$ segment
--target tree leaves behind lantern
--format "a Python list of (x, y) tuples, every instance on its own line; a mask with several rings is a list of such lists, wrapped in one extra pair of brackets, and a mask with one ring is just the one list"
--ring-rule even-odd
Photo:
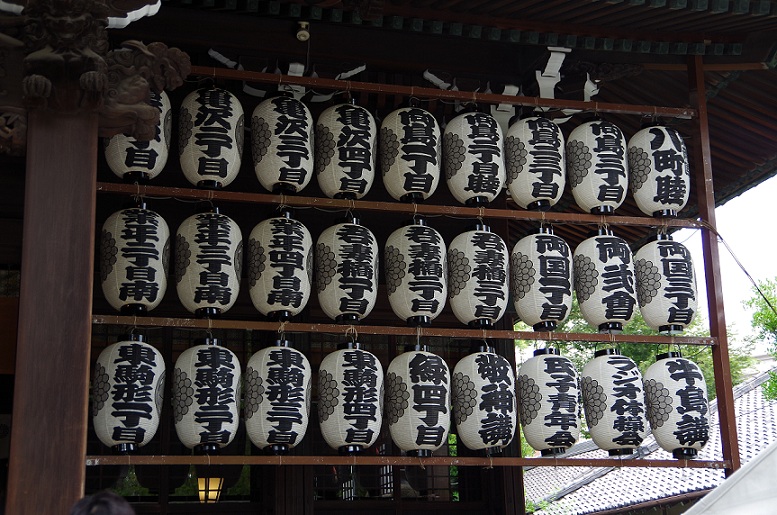
[[(752, 297), (743, 303), (745, 307), (754, 310), (751, 321), (751, 326), (757, 331), (755, 335), (749, 338), (751, 343), (760, 342), (766, 343), (769, 353), (777, 359), (777, 312), (775, 308), (777, 304), (777, 278), (760, 281), (757, 286), (752, 288)], [(777, 372), (769, 371), (770, 378), (762, 385), (764, 396), (770, 400), (777, 399)]]

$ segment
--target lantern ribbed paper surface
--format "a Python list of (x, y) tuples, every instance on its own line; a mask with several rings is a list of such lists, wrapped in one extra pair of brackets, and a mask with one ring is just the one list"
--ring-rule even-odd
[(263, 101), (254, 109), (251, 122), (252, 132), (252, 154), (255, 172), (261, 185), (269, 191), (295, 193), (301, 191), (311, 180), (314, 168), (313, 135), (313, 120), (310, 112), (304, 103), (290, 96), (277, 96)]
[(358, 452), (374, 444), (380, 433), (382, 420), (384, 379), (382, 367), (377, 358), (369, 352), (358, 348), (358, 344), (350, 344), (350, 348), (343, 348), (329, 354), (322, 360), (319, 371), (318, 402), (318, 413), (322, 435), (329, 446), (347, 454)]
[(139, 314), (153, 309), (158, 306), (165, 294), (167, 286), (167, 272), (170, 255), (170, 234), (168, 226), (164, 219), (155, 212), (142, 207), (125, 209), (112, 214), (103, 225), (100, 246), (100, 270), (102, 289), (105, 297), (112, 307), (126, 314)]
[(562, 196), (566, 182), (565, 139), (559, 127), (549, 119), (542, 117), (530, 117), (518, 121), (509, 127), (505, 141), (505, 161), (507, 173), (507, 184), (512, 199), (523, 209), (546, 209), (556, 204)]
[(599, 448), (609, 451), (610, 455), (630, 454), (643, 442), (648, 430), (641, 373), (635, 362), (628, 357), (619, 354), (612, 349), (604, 349), (596, 352), (595, 358), (587, 363), (582, 372), (581, 389), (587, 424), (592, 438)]
[(419, 201), (429, 198), (435, 191), (439, 183), (441, 166), (441, 149), (442, 141), (440, 128), (432, 114), (417, 107), (398, 109), (390, 113), (385, 117), (381, 125), (379, 141), (380, 155), (380, 162), (384, 185), (391, 196), (396, 200)]
[(578, 375), (571, 360), (558, 354), (556, 349), (549, 348), (536, 350), (534, 355), (519, 367), (517, 382), (517, 390), (520, 418), (524, 436), (531, 447), (542, 452), (543, 456), (562, 453), (573, 445), (579, 439), (580, 423), (578, 416)]
[(708, 401), (706, 383), (702, 372), (696, 364), (682, 357), (679, 353), (671, 352), (658, 356), (657, 362), (650, 366), (644, 375), (644, 385), (648, 419), (657, 442), (665, 451), (672, 452), (675, 458), (694, 458), (709, 439)]
[(675, 129), (663, 126), (654, 126), (640, 130), (628, 142), (629, 178), (629, 185), (636, 204), (643, 213), (652, 216), (676, 216), (685, 206), (689, 198), (690, 188), (690, 175), (687, 151), (681, 136)]
[(340, 104), (329, 108), (322, 112), (317, 121), (315, 140), (315, 167), (318, 183), (324, 194), (331, 198), (346, 198), (359, 199), (368, 193), (374, 180), (377, 142), (377, 127), (373, 116), (364, 108), (350, 104)]
[(108, 346), (100, 353), (95, 366), (92, 393), (92, 412), (95, 431), (101, 442), (122, 452), (130, 452), (136, 448), (146, 445), (154, 436), (158, 428), (164, 393), (165, 363), (160, 353), (154, 347), (143, 342), (142, 335), (132, 334), (125, 340)]
[(200, 187), (222, 188), (230, 184), (236, 177), (241, 167), (244, 138), (244, 112), (239, 100), (226, 90), (215, 88), (203, 88), (190, 93), (183, 101), (180, 109), (179, 128), (179, 148), (181, 169), (189, 182)]

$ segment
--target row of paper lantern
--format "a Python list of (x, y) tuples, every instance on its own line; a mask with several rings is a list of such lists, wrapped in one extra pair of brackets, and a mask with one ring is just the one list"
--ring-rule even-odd
[[(602, 119), (583, 123), (571, 132), (567, 142), (557, 124), (544, 117), (529, 117), (512, 124), (504, 138), (499, 124), (488, 112), (464, 112), (447, 123), (443, 132), (432, 114), (418, 107), (399, 108), (384, 118), (379, 131), (374, 117), (363, 107), (346, 103), (333, 106), (322, 112), (315, 125), (306, 104), (289, 96), (276, 96), (259, 103), (251, 117), (251, 147), (255, 173), (262, 186), (271, 192), (300, 193), (315, 174), (322, 192), (330, 198), (361, 198), (369, 192), (379, 167), (387, 192), (397, 200), (419, 202), (434, 194), (443, 171), (450, 191), (459, 203), (481, 205), (492, 201), (506, 185), (514, 201), (523, 209), (548, 209), (559, 201), (568, 180), (575, 200), (586, 213), (610, 214), (623, 203), (629, 188), (639, 209), (650, 216), (675, 216), (689, 200), (690, 176), (686, 147), (676, 129), (657, 125), (640, 130), (627, 142), (620, 128)], [(244, 112), (238, 98), (221, 88), (205, 88), (190, 93), (181, 104), (179, 122), (179, 148), (181, 168), (186, 178), (197, 187), (223, 188), (231, 183), (240, 171), (243, 150)], [(172, 119), (170, 101), (164, 93), (152, 100), (160, 110), (160, 124), (155, 139), (144, 143), (122, 135), (110, 139), (106, 146), (106, 160), (115, 174), (130, 180), (154, 178), (164, 169), (169, 149)]]
[[(462, 443), (472, 450), (499, 450), (512, 442), (519, 416), (527, 443), (544, 454), (560, 454), (579, 440), (579, 391), (593, 441), (612, 455), (631, 454), (647, 436), (649, 422), (658, 443), (678, 458), (694, 457), (708, 439), (709, 423), (705, 380), (698, 366), (674, 353), (659, 357), (642, 378), (635, 362), (611, 349), (600, 351), (585, 367), (580, 380), (572, 362), (552, 349), (542, 349), (519, 367), (517, 379), (509, 362), (486, 346), (460, 360), (451, 374), (444, 360), (417, 345), (391, 361), (385, 375), (377, 357), (353, 342), (324, 357), (318, 372), (318, 415), (322, 435), (329, 446), (345, 454), (354, 454), (375, 444), (385, 416), (393, 441), (403, 452), (426, 457), (446, 443), (452, 418)], [(184, 446), (209, 455), (228, 445), (236, 434), (240, 420), (241, 383), (245, 385), (243, 395), (243, 417), (249, 439), (259, 448), (276, 455), (286, 453), (304, 438), (310, 417), (312, 369), (305, 355), (281, 340), (251, 356), (243, 379), (236, 355), (213, 339), (182, 352), (175, 364), (172, 399), (176, 433)], [(93, 382), (93, 417), (96, 434), (103, 443), (121, 452), (130, 452), (150, 441), (158, 428), (163, 398), (165, 367), (160, 353), (136, 334), (131, 339), (108, 346), (98, 357)]]

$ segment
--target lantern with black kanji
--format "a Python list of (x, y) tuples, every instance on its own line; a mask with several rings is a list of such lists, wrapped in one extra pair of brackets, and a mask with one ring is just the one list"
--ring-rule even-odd
[(372, 311), (377, 297), (378, 281), (378, 246), (374, 235), (369, 229), (359, 223), (359, 219), (353, 216), (345, 221), (325, 229), (318, 238), (315, 250), (316, 282), (319, 303), (326, 315), (340, 323), (354, 323), (365, 317)]
[(236, 177), (241, 167), (244, 138), (244, 112), (239, 100), (229, 92), (223, 89), (213, 87), (199, 89), (189, 94), (183, 101), (180, 109), (179, 128), (179, 148), (181, 168), (187, 180), (198, 187), (218, 189), (228, 186)]
[(261, 185), (269, 191), (284, 193), (298, 193), (311, 181), (314, 169), (313, 134), (314, 126), (311, 113), (303, 102), (287, 95), (281, 95), (264, 100), (253, 111), (251, 123), (252, 132), (251, 145), (255, 173)]
[(286, 454), (288, 450), (298, 445), (305, 435), (309, 421), (311, 382), (312, 371), (309, 362), (303, 353), (291, 347), (287, 340), (282, 339), (276, 341), (274, 345), (263, 349), (255, 353), (248, 362), (245, 375), (244, 419), (248, 436), (255, 445), (266, 452), (274, 454)]
[(440, 128), (434, 116), (427, 111), (417, 107), (409, 107), (393, 111), (383, 119), (379, 136), (380, 164), (384, 185), (389, 194), (396, 200), (418, 202), (429, 198), (435, 191), (439, 183), (441, 166), (441, 149), (442, 141)]
[(679, 352), (670, 352), (657, 356), (657, 362), (650, 366), (644, 375), (645, 400), (647, 405), (647, 416), (657, 443), (664, 449), (678, 459), (694, 458), (709, 439), (710, 424), (706, 382), (701, 369), (693, 362), (682, 357)]
[(487, 204), (497, 197), (505, 183), (505, 172), (502, 131), (496, 119), (488, 113), (474, 111), (461, 114), (447, 123), (443, 138), (443, 159), (447, 185), (456, 200), (464, 204), (477, 206)]
[(373, 445), (379, 436), (382, 420), (384, 378), (381, 364), (375, 355), (360, 348), (358, 342), (351, 342), (339, 345), (337, 350), (324, 357), (319, 368), (318, 398), (318, 412), (321, 432), (327, 444), (342, 454), (354, 454)]
[(102, 443), (123, 454), (132, 452), (148, 443), (154, 436), (158, 428), (164, 395), (165, 363), (160, 353), (152, 346), (144, 342), (141, 334), (131, 334), (123, 340), (108, 346), (100, 353), (95, 366), (92, 389), (92, 413), (95, 432)]
[(624, 202), (628, 185), (627, 146), (625, 138), (621, 130), (613, 123), (601, 120), (595, 120), (582, 124), (573, 130), (569, 136), (566, 147), (567, 175), (575, 201), (582, 210), (595, 214), (611, 214)]
[(247, 243), (246, 258), (250, 297), (256, 309), (264, 315), (274, 319), (285, 320), (300, 313), (305, 307), (309, 299), (311, 290), (313, 257), (312, 237), (306, 227), (300, 222), (292, 218), (290, 210), (284, 210), (281, 216), (265, 220), (256, 225), (251, 233)]
[(666, 126), (656, 125), (639, 130), (628, 142), (629, 186), (638, 208), (648, 216), (673, 217), (684, 208), (689, 198), (690, 188), (690, 174), (687, 150), (680, 134), (674, 129)]
[(156, 177), (163, 171), (168, 159), (171, 141), (172, 119), (171, 103), (168, 96), (164, 91), (157, 93), (152, 91), (149, 103), (159, 111), (159, 121), (156, 126), (154, 134), (148, 141), (140, 141), (135, 138), (121, 134), (113, 136), (105, 141), (105, 156), (107, 164), (114, 174), (128, 182), (144, 182)]
[(329, 108), (322, 112), (317, 121), (315, 137), (315, 168), (319, 186), (325, 195), (331, 198), (360, 199), (367, 194), (371, 187), (375, 176), (377, 137), (377, 127), (373, 116), (365, 108), (352, 104), (344, 103)]
[(512, 442), (517, 426), (517, 417), (515, 391), (515, 377), (512, 366), (505, 358), (493, 352), (492, 348), (483, 346), (479, 351), (465, 356), (455, 366), (452, 378), (452, 395), (453, 413), (457, 429), (457, 434), (463, 444), (471, 450), (497, 451)]
[(197, 345), (182, 352), (175, 364), (172, 393), (173, 397), (172, 403), (176, 432), (179, 439), (186, 447), (202, 454), (213, 454), (230, 443), (236, 435), (239, 423), (239, 405), (241, 381), (241, 366), (236, 356), (227, 348), (219, 345), (217, 339), (205, 338)]
[(614, 456), (631, 454), (642, 443), (648, 432), (642, 377), (638, 367), (634, 361), (628, 357), (620, 354), (614, 349), (603, 349), (596, 352), (594, 359), (588, 362), (583, 369), (580, 385), (587, 424), (592, 438), (598, 447), (608, 451), (609, 455)]
[(530, 326), (536, 331), (548, 331), (556, 329), (557, 325), (564, 322), (568, 318), (572, 303), (573, 278), (572, 273), (572, 252), (566, 242), (561, 238), (553, 234), (552, 227), (542, 226), (538, 233), (527, 236), (518, 241), (512, 250), (510, 266), (512, 299), (519, 319)]
[(553, 348), (536, 349), (533, 357), (524, 362), (519, 368), (517, 380), (517, 391), (520, 419), (524, 437), (530, 446), (545, 456), (562, 454), (576, 443), (579, 437), (580, 427), (578, 398), (579, 393), (577, 372), (571, 360), (560, 355), (558, 350)]
[(420, 326), (429, 324), (444, 308), (447, 295), (447, 255), (445, 243), (440, 234), (434, 229), (428, 226), (423, 218), (417, 216), (410, 224), (395, 231), (388, 237), (384, 250), (386, 281), (389, 301), (393, 311), (401, 319), (412, 325)]
[(175, 275), (178, 297), (187, 310), (199, 317), (214, 317), (224, 313), (232, 307), (238, 294), (241, 273), (243, 248), (241, 231), (237, 224), (229, 217), (219, 212), (217, 208), (211, 207), (208, 211), (196, 214), (186, 219), (178, 229), (176, 237), (175, 260)]
[(482, 224), (476, 226), (474, 230), (459, 234), (451, 243), (448, 250), (448, 292), (450, 305), (458, 320), (473, 327), (490, 327), (502, 317), (507, 306), (509, 285), (509, 253), (503, 240), (487, 226)]
[(659, 234), (656, 238), (639, 249), (635, 255), (635, 270), (640, 311), (647, 325), (660, 333), (672, 335), (681, 333), (694, 319), (697, 309), (697, 293), (695, 272), (689, 249), (681, 243), (674, 241), (668, 234)]
[(633, 257), (631, 250), (625, 240), (613, 234), (611, 230), (604, 228), (599, 230), (597, 235), (588, 238), (579, 244), (575, 251), (573, 260), (575, 289), (582, 316), (592, 326), (602, 332), (620, 332), (625, 324), (632, 319), (637, 302)]
[(534, 116), (519, 120), (509, 127), (504, 145), (507, 176), (507, 186), (511, 197), (520, 208), (534, 210), (546, 210), (555, 205), (562, 196), (566, 182), (565, 139), (559, 127), (548, 118)]

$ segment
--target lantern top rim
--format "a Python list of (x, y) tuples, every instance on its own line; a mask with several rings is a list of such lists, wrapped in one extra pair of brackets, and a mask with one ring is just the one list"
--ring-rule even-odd
[(616, 348), (610, 347), (602, 349), (595, 351), (594, 356), (595, 358), (605, 356), (617, 355), (621, 355), (620, 351)]
[(656, 355), (656, 361), (660, 361), (665, 359), (678, 358), (682, 358), (682, 353), (678, 351), (670, 351)]

